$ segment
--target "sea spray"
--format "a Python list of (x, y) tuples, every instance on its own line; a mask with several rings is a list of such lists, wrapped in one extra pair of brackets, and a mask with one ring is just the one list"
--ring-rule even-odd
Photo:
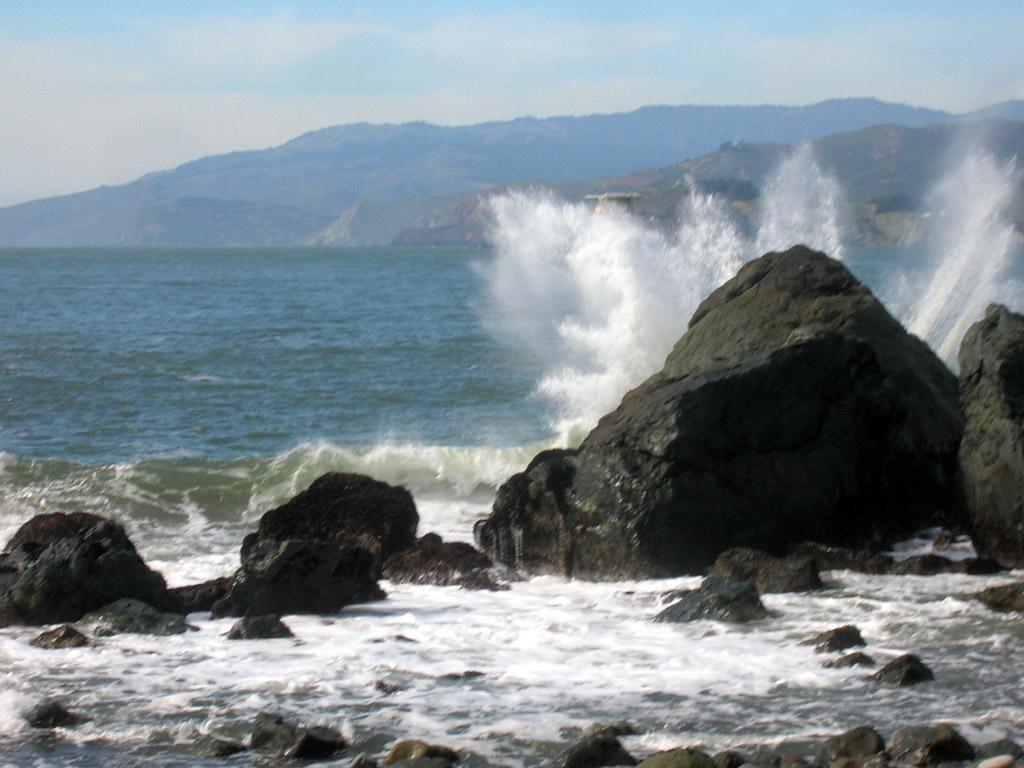
[(895, 310), (912, 332), (924, 339), (949, 366), (955, 369), (960, 342), (969, 325), (980, 319), (988, 303), (999, 302), (1019, 310), (1024, 299), (1020, 283), (1003, 278), (1015, 250), (1015, 232), (1008, 212), (1021, 181), (1015, 162), (1001, 163), (979, 141), (966, 140), (958, 145), (958, 157), (951, 164), (951, 170), (937, 182), (926, 198), (928, 215), (927, 248), (932, 257), (924, 275), (913, 282), (906, 278), (894, 293)]
[(743, 240), (721, 202), (709, 195), (691, 194), (680, 211), (679, 228), (670, 236), (623, 211), (596, 212), (586, 205), (558, 200), (548, 192), (516, 192), (492, 198), (494, 260), (485, 267), (490, 290), (487, 324), (492, 328), (500, 327), (545, 359), (547, 366), (535, 391), (557, 405), (556, 430), (565, 444), (577, 442), (599, 417), (616, 406), (624, 391), (659, 369), (701, 299), (743, 263)]
[(840, 260), (843, 254), (843, 229), (842, 214), (844, 197), (841, 186), (836, 176), (823, 170), (816, 160), (811, 144), (803, 144), (798, 146), (780, 162), (767, 181), (762, 192), (760, 222), (753, 249), (755, 255), (787, 249), (796, 244), (803, 244)]

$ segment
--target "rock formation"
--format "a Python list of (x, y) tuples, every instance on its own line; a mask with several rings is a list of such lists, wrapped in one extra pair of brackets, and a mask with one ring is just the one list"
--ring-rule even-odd
[(966, 420), (960, 455), (967, 507), (975, 545), (982, 552), (1009, 566), (1024, 566), (1024, 316), (1011, 312), (1001, 305), (990, 305), (983, 320), (972, 326), (965, 335), (959, 353), (961, 399)]
[(854, 547), (881, 545), (932, 523), (960, 523), (963, 513), (957, 470), (957, 449), (963, 432), (955, 378), (921, 340), (910, 335), (840, 263), (802, 246), (751, 261), (700, 305), (661, 371), (626, 395), (617, 410), (605, 416), (577, 450), (544, 452), (500, 488), (491, 515), (476, 527), (477, 542), (495, 560), (525, 570), (594, 579), (653, 577), (702, 572), (727, 548), (752, 546), (779, 555), (796, 542), (807, 540)]

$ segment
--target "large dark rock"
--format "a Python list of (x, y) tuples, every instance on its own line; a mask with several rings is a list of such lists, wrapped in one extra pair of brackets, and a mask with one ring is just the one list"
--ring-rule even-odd
[(892, 761), (897, 764), (919, 766), (925, 766), (969, 760), (973, 759), (975, 754), (973, 747), (954, 728), (945, 724), (927, 726), (916, 726), (900, 729), (893, 736), (891, 745), (887, 751)]
[(57, 513), (39, 516), (29, 521), (15, 534), (2, 556), (4, 577), (0, 582), (0, 601), (5, 607), (0, 613), (9, 623), (46, 624), (74, 622), (85, 614), (121, 599), (137, 599), (161, 611), (182, 612), (182, 605), (168, 590), (162, 576), (149, 568), (138, 554), (121, 525), (112, 521), (83, 513), (65, 515)]
[(472, 586), (478, 572), (485, 571), (493, 565), (489, 557), (469, 544), (462, 542), (445, 542), (436, 534), (427, 534), (416, 541), (413, 547), (390, 556), (385, 562), (383, 568), (383, 577), (397, 583), (431, 584), (440, 586), (467, 585)]
[(529, 571), (596, 579), (651, 577), (703, 572), (726, 549), (745, 545), (778, 554), (802, 540), (857, 547), (880, 546), (928, 525), (960, 522), (963, 510), (957, 475), (957, 451), (962, 431), (956, 379), (922, 341), (908, 334), (842, 264), (802, 247), (752, 260), (701, 304), (661, 371), (626, 395), (618, 409), (604, 417), (576, 451), (545, 452), (499, 489), (493, 511), (475, 530), (478, 544), (497, 561)]
[(1001, 305), (990, 305), (984, 318), (968, 330), (962, 342), (959, 355), (961, 397), (966, 421), (960, 456), (969, 517), (975, 544), (981, 552), (1013, 567), (1024, 565), (1024, 316), (1011, 312)]
[(758, 595), (757, 589), (752, 583), (731, 577), (712, 576), (705, 579), (699, 588), (682, 593), (679, 600), (666, 608), (655, 617), (655, 621), (680, 623), (704, 619), (740, 623), (744, 623), (765, 618), (769, 615)]
[(934, 679), (934, 673), (921, 660), (918, 656), (911, 654), (904, 654), (886, 664), (877, 672), (872, 675), (871, 679), (881, 684), (896, 687), (903, 687), (928, 682)]
[(212, 617), (299, 614), (333, 614), (349, 604), (381, 599), (385, 596), (375, 580), (375, 557), (365, 549), (354, 545), (317, 540), (292, 539), (280, 542), (266, 538), (247, 551), (226, 596), (214, 604), (211, 611)]
[(752, 582), (760, 594), (812, 591), (823, 587), (816, 562), (813, 557), (794, 555), (778, 558), (756, 549), (739, 547), (727, 550), (716, 559), (712, 571), (713, 575), (728, 576)]
[(80, 626), (96, 637), (107, 637), (119, 634), (171, 635), (184, 633), (196, 627), (189, 626), (181, 613), (158, 611), (146, 603), (132, 598), (124, 598), (87, 614), (80, 620)]
[(250, 745), (252, 750), (278, 757), (283, 757), (298, 760), (324, 760), (334, 756), (346, 748), (346, 743), (340, 733), (332, 729), (320, 726), (306, 726), (290, 721), (279, 715), (264, 712), (257, 715), (253, 728)]
[(344, 473), (328, 473), (315, 480), (310, 487), (283, 505), (264, 514), (254, 538), (249, 540), (248, 547), (261, 540), (313, 539), (338, 543), (354, 544), (376, 555), (381, 562), (394, 553), (411, 547), (415, 540), (418, 516), (412, 496), (405, 488), (392, 486), (363, 475)]

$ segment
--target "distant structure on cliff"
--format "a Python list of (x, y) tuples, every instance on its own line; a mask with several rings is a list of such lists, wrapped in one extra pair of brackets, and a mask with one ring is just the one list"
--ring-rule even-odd
[(614, 192), (612, 193), (603, 193), (586, 195), (585, 199), (594, 201), (594, 209), (595, 213), (609, 213), (615, 211), (620, 211), (631, 212), (633, 200), (642, 197), (642, 193), (636, 192)]

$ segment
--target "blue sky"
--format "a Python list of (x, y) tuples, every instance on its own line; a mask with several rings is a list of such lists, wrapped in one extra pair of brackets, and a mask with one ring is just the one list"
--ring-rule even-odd
[(521, 2), (225, 2), (93, 0), (89, 3), (0, 0), (0, 205), (127, 181), (204, 155), (278, 145), (306, 131), (340, 123), (426, 121), (454, 125), (519, 117), (628, 111), (647, 104), (810, 104), (830, 97), (865, 96), (958, 112), (1024, 96), (1024, 8), (1022, 0), (959, 2), (715, 2), (605, 1)]

